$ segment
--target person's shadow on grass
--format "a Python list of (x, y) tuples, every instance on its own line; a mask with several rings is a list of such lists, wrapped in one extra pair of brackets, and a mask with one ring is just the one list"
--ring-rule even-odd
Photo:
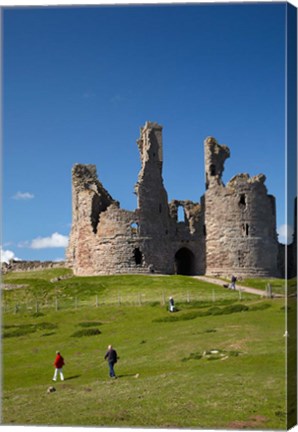
[(117, 375), (118, 378), (131, 377), (135, 377), (139, 374), (124, 374), (120, 375)]
[(76, 375), (68, 377), (67, 377), (63, 380), (66, 381), (74, 379), (78, 378), (82, 375)]

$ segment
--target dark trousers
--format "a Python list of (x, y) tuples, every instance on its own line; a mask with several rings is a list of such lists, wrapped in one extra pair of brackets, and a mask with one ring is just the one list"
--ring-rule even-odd
[(114, 377), (115, 376), (114, 365), (114, 363), (116, 362), (112, 361), (107, 362), (109, 363), (109, 373), (110, 377)]

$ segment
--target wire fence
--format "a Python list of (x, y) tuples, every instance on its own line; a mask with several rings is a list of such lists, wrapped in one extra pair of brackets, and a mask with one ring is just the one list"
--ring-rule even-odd
[[(138, 292), (139, 293), (123, 294), (120, 290), (114, 294), (109, 294), (108, 298), (103, 298), (102, 295), (95, 295), (87, 298), (83, 298), (79, 296), (65, 297), (67, 296), (37, 299), (29, 299), (28, 301), (6, 300), (2, 297), (1, 306), (2, 314), (18, 314), (27, 313), (36, 314), (44, 312), (67, 310), (77, 310), (83, 308), (98, 308), (106, 306), (153, 306), (168, 307), (169, 299), (168, 293), (162, 291), (160, 294), (152, 293), (153, 294)], [(172, 293), (176, 307), (180, 305), (198, 306), (206, 304), (216, 304), (246, 300), (251, 300), (251, 295), (247, 294), (241, 290), (237, 291), (224, 291), (221, 293), (215, 290), (210, 290), (210, 292), (202, 294), (196, 293), (189, 291)]]

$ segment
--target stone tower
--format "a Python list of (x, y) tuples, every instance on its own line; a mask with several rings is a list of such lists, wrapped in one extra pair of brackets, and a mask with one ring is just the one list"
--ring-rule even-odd
[(162, 127), (156, 123), (146, 122), (145, 126), (140, 131), (141, 133), (137, 143), (140, 153), (141, 165), (141, 169), (138, 176), (138, 180), (135, 186), (135, 192), (137, 196), (137, 209), (139, 216), (139, 234), (142, 236), (150, 236), (153, 240), (157, 234), (161, 236), (161, 241), (169, 229), (169, 220), (168, 197), (163, 184), (162, 171), (163, 158), (162, 143)]
[(226, 186), (222, 182), (221, 176), (225, 159), (231, 155), (228, 147), (219, 145), (213, 137), (205, 139), (205, 162), (206, 180), (205, 207), (206, 245), (206, 274), (215, 275), (227, 275), (235, 274), (239, 276), (278, 276), (278, 244), (276, 231), (275, 200), (273, 196), (267, 194), (267, 190), (265, 186), (265, 176), (261, 174), (251, 178), (248, 174), (239, 174), (232, 178)]

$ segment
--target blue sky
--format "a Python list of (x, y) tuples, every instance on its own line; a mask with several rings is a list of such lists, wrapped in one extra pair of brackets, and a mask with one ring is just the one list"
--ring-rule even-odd
[(265, 173), (268, 192), (276, 197), (278, 230), (285, 222), (285, 3), (224, 4), (62, 7), (4, 8), (2, 13), (3, 33), (2, 72), (3, 147), (3, 212), (2, 247), (6, 256), (28, 259), (52, 260), (63, 259), (71, 224), (71, 168), (76, 163), (91, 163), (96, 165), (100, 181), (114, 198), (119, 200), (122, 208), (132, 210), (136, 208), (136, 197), (132, 191), (141, 165), (136, 141), (139, 136), (139, 128), (148, 120), (162, 124), (164, 156), (163, 176), (169, 199), (189, 199), (198, 202), (205, 191), (203, 140), (211, 135), (231, 149), (231, 157), (226, 161), (223, 179), (226, 184), (236, 173), (247, 172), (252, 176)]

